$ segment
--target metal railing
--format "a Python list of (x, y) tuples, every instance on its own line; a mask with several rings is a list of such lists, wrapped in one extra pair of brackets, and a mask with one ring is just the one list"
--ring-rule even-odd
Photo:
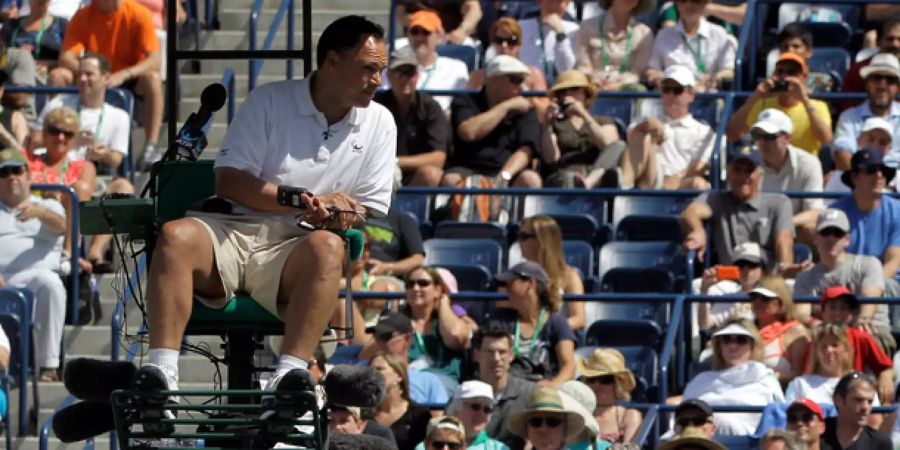
[(236, 111), (236, 98), (235, 100), (236, 92), (236, 78), (234, 70), (229, 67), (224, 71), (221, 82), (226, 88), (227, 92), (227, 123), (230, 125)]
[[(277, 11), (271, 24), (261, 50), (266, 51), (270, 50), (282, 21), (287, 13), (286, 49), (290, 52), (294, 50), (294, 10), (295, 0), (281, 0)], [(251, 12), (249, 26), (249, 49), (253, 51), (257, 50), (257, 43), (258, 21), (263, 8), (264, 0), (255, 0)], [(252, 91), (255, 87), (258, 76), (264, 61), (259, 59), (250, 59), (248, 69), (248, 91)], [(285, 58), (286, 68), (286, 79), (293, 79), (293, 58)], [(311, 33), (303, 33), (304, 49), (311, 49)], [(303, 16), (304, 22), (312, 19), (306, 12)]]

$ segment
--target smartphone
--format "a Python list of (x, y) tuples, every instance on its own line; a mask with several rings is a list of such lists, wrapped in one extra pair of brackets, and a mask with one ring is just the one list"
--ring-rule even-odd
[(735, 281), (739, 280), (740, 276), (740, 271), (738, 267), (734, 265), (717, 265), (716, 268), (716, 273), (718, 281), (727, 280), (731, 280)]

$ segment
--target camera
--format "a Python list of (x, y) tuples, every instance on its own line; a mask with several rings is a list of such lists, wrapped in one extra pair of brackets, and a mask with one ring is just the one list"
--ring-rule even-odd
[(558, 111), (556, 115), (556, 119), (559, 120), (565, 120), (567, 116), (565, 112), (565, 111), (568, 106), (562, 99), (558, 98), (555, 101), (558, 107)]
[(780, 80), (775, 80), (775, 81), (772, 88), (771, 87), (771, 92), (783, 92), (788, 90), (789, 88), (789, 83), (788, 81), (783, 79), (778, 79)]
[(279, 205), (292, 207), (305, 210), (306, 206), (301, 197), (302, 194), (313, 196), (311, 192), (304, 188), (280, 185), (277, 190), (277, 201)]

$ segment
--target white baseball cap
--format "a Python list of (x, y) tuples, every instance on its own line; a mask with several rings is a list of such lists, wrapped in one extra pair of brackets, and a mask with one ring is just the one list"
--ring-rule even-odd
[(684, 87), (694, 87), (696, 83), (696, 79), (692, 70), (684, 65), (679, 65), (671, 65), (666, 68), (663, 75), (663, 79), (669, 79), (674, 81)]
[(745, 261), (756, 264), (761, 264), (764, 262), (764, 258), (762, 250), (758, 243), (752, 242), (744, 242), (734, 247), (733, 252), (733, 261)]
[(866, 119), (863, 124), (862, 130), (861, 132), (863, 133), (877, 129), (885, 131), (893, 139), (893, 128), (891, 124), (885, 119), (882, 117), (874, 116)]
[(877, 73), (891, 75), (900, 78), (900, 62), (895, 54), (891, 53), (879, 53), (872, 57), (872, 58), (868, 65), (860, 69), (860, 74), (863, 79), (867, 78), (869, 75)]
[(774, 292), (766, 288), (761, 287), (757, 287), (749, 292), (750, 295), (754, 294), (762, 296), (766, 298), (778, 298), (778, 295)]
[(531, 72), (527, 65), (526, 65), (516, 58), (508, 55), (496, 55), (487, 64), (485, 71), (488, 78), (496, 76), (507, 75), (517, 75), (528, 76)]
[(463, 399), (484, 398), (489, 399), (493, 404), (494, 398), (492, 386), (484, 382), (476, 380), (471, 380), (462, 383), (457, 387), (453, 395), (454, 399)]
[(759, 113), (757, 120), (753, 125), (751, 129), (758, 129), (768, 134), (775, 134), (782, 133), (791, 134), (793, 131), (793, 125), (790, 118), (783, 111), (773, 108), (768, 108)]
[(722, 336), (733, 335), (741, 335), (751, 337), (754, 341), (758, 338), (746, 328), (738, 323), (731, 323), (725, 327), (720, 330), (716, 331), (712, 336), (714, 338)]

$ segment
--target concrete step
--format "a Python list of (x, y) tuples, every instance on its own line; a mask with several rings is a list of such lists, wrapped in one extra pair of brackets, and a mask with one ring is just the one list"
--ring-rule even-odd
[[(201, 62), (201, 69), (203, 73), (213, 77), (215, 81), (219, 81), (227, 68), (231, 68), (239, 79), (245, 80), (241, 84), (246, 85), (246, 77), (249, 72), (249, 62), (246, 60), (206, 60)], [(262, 60), (266, 62), (261, 65), (260, 76), (272, 77), (272, 79), (286, 79), (286, 65), (284, 60)], [(303, 73), (303, 60), (298, 57), (294, 62), (294, 78), (302, 77)], [(194, 94), (196, 97), (200, 94)], [(260, 84), (258, 80), (257, 85)]]
[[(23, 438), (14, 438), (13, 443), (13, 448), (17, 450), (40, 450), (38, 437), (25, 437)], [(70, 444), (66, 444), (51, 437), (48, 448), (50, 450), (81, 450), (85, 447), (85, 443), (82, 442)], [(96, 449), (105, 449), (110, 448), (109, 438), (105, 436), (94, 440)]]
[[(109, 354), (110, 350), (111, 331), (109, 326), (98, 326), (73, 327), (67, 326), (65, 334), (67, 355), (88, 354)], [(221, 348), (222, 340), (219, 336), (188, 336), (188, 342), (193, 345), (202, 346), (216, 356), (220, 356), (224, 354)], [(130, 325), (129, 330), (132, 339), (139, 326), (139, 319), (135, 314), (133, 321), (129, 318)], [(120, 343), (125, 341), (120, 335)]]
[[(199, 98), (202, 92), (209, 84), (216, 83), (221, 81), (222, 75), (210, 72), (197, 75), (185, 75), (180, 79), (181, 85), (181, 94), (182, 98)], [(236, 95), (240, 98), (244, 98), (248, 91), (248, 75), (245, 73), (236, 75), (235, 82)], [(282, 69), (280, 75), (262, 75), (257, 78), (257, 85), (285, 79), (284, 68), (284, 63), (279, 63)], [(295, 72), (297, 77), (302, 76), (302, 72), (298, 72), (298, 67), (303, 65), (297, 61), (295, 64)], [(181, 104), (178, 112), (188, 109)], [(248, 63), (244, 63), (243, 66), (246, 67)]]
[[(219, 17), (222, 30), (245, 30), (249, 28), (251, 10), (247, 8), (239, 8), (227, 7), (220, 10)], [(312, 25), (313, 32), (321, 32), (333, 21), (348, 14), (348, 10), (344, 9), (325, 8), (319, 9), (313, 8)], [(362, 15), (387, 28), (389, 21), (389, 8), (368, 8), (363, 6), (354, 9), (351, 13)], [(278, 7), (262, 10), (258, 20), (258, 29), (268, 31), (278, 11)], [(295, 26), (302, 27), (302, 9), (297, 1), (298, 6), (295, 10)], [(282, 29), (286, 29), (287, 16), (281, 22)]]

